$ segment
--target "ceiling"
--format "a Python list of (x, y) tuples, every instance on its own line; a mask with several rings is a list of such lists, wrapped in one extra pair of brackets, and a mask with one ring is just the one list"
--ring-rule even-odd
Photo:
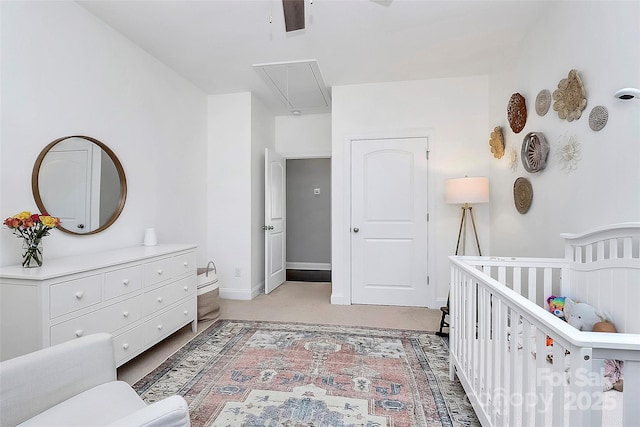
[(552, 2), (515, 0), (508, 1), (410, 0), (321, 0), (305, 1), (306, 29), (285, 33), (282, 0), (203, 0), (197, 1), (141, 0), (91, 0), (76, 2), (208, 94), (219, 94), (249, 91), (254, 93), (276, 114), (287, 114), (291, 111), (252, 65), (292, 61), (316, 60), (326, 86), (465, 76), (487, 74), (502, 66)]

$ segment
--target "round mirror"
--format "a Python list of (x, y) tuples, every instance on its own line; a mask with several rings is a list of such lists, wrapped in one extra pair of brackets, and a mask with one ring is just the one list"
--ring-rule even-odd
[(113, 224), (122, 211), (126, 198), (127, 189), (124, 171), (116, 155), (102, 142), (87, 136), (68, 136), (55, 140), (46, 146), (36, 160), (32, 175), (32, 189), (35, 201), (40, 211), (60, 218), (61, 224), (58, 229), (71, 234), (81, 235), (98, 233)]

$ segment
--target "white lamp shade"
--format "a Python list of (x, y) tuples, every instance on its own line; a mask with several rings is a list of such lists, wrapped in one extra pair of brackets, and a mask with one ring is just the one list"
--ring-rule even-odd
[(451, 204), (480, 203), (489, 203), (489, 181), (487, 177), (466, 177), (464, 178), (450, 179), (446, 181), (445, 190), (445, 198), (446, 202)]

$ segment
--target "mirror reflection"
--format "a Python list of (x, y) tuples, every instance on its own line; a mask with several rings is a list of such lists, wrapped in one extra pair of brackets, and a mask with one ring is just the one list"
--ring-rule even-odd
[(32, 187), (35, 200), (40, 210), (61, 219), (60, 230), (74, 234), (94, 234), (107, 228), (115, 221), (122, 211), (126, 197), (126, 181), (123, 168), (114, 153), (100, 141), (87, 136), (70, 136), (54, 140), (43, 150), (36, 161), (32, 176)]

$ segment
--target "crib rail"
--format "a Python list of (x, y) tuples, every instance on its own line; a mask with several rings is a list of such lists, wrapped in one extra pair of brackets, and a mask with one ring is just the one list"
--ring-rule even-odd
[[(544, 309), (545, 297), (560, 291), (569, 266), (565, 259), (554, 259), (463, 257), (450, 257), (452, 264), (450, 298), (450, 328), (451, 376), (457, 374), (467, 393), (482, 424), (486, 426), (603, 426), (603, 411), (619, 409), (608, 407), (602, 388), (602, 369), (605, 359), (623, 360), (625, 364), (624, 419), (625, 425), (630, 425), (640, 419), (640, 408), (630, 400), (640, 392), (640, 336), (631, 334), (609, 334), (578, 331)], [(549, 339), (553, 340), (553, 346), (548, 346)]]

